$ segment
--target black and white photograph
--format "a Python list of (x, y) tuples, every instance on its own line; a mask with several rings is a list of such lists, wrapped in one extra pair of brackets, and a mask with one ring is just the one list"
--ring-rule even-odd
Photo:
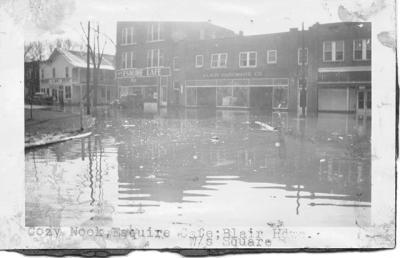
[(395, 0), (303, 0), (299, 1), (185, 0), (95, 0), (2, 0), (0, 4), (0, 54), (1, 156), (0, 210), (0, 249), (205, 249), (259, 249), (284, 251), (290, 249), (383, 249), (395, 247), (396, 127), (396, 6)]

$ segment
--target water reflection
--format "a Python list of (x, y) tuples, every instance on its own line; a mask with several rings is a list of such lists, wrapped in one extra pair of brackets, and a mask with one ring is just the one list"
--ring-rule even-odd
[[(151, 115), (142, 115), (109, 109), (99, 111), (93, 135), (87, 138), (71, 141), (26, 153), (26, 225), (76, 225), (78, 220), (82, 225), (114, 225), (131, 216), (138, 218), (145, 214), (147, 219), (160, 220), (160, 214), (164, 214), (164, 219), (171, 223), (181, 223), (204, 217), (202, 206), (211, 212), (206, 215), (226, 217), (226, 211), (238, 205), (245, 206), (246, 211), (236, 212), (242, 216), (239, 221), (246, 221), (246, 212), (250, 212), (247, 220), (255, 219), (250, 211), (264, 211), (263, 219), (274, 216), (287, 217), (292, 223), (315, 225), (308, 222), (310, 213), (324, 225), (344, 225), (362, 213), (368, 222), (371, 196), (370, 163), (370, 121), (359, 121), (353, 115), (333, 114), (321, 114), (317, 117), (303, 119), (284, 113), (262, 113), (241, 111), (185, 109), (170, 110)], [(267, 132), (258, 126), (257, 121), (273, 126), (276, 130)], [(333, 220), (328, 220), (324, 217), (327, 211), (338, 216)], [(271, 206), (275, 207), (274, 211), (269, 210)]]

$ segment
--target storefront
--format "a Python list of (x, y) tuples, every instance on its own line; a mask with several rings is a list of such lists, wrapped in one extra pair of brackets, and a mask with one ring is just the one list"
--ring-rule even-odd
[(185, 97), (187, 107), (199, 107), (204, 106), (222, 108), (255, 108), (287, 110), (288, 108), (289, 80), (286, 78), (258, 78), (256, 79), (241, 79), (191, 80), (185, 81), (186, 96)]

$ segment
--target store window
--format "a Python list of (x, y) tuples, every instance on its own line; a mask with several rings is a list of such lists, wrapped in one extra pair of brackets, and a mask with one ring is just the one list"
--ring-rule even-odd
[(195, 66), (196, 68), (200, 68), (203, 67), (204, 62), (204, 58), (203, 55), (196, 55), (195, 60)]
[(273, 90), (273, 108), (282, 109), (287, 109), (288, 107), (288, 87), (274, 87)]
[(71, 97), (71, 86), (65, 86), (65, 97), (66, 99), (70, 99)]
[(344, 59), (344, 41), (324, 41), (323, 44), (323, 61), (326, 62), (330, 62), (343, 61)]
[(211, 55), (211, 68), (226, 68), (227, 66), (227, 57), (228, 57), (227, 53), (216, 53)]
[(371, 91), (367, 91), (367, 96), (366, 105), (367, 109), (371, 109)]
[(123, 28), (122, 31), (121, 36), (122, 34), (121, 44), (124, 45), (134, 44), (136, 43), (134, 39), (135, 37), (135, 32), (134, 27), (126, 27), (128, 28)]
[(256, 67), (257, 63), (257, 52), (253, 51), (249, 51), (251, 52), (240, 52), (239, 57), (239, 67), (243, 68), (246, 67)]
[(277, 50), (268, 50), (267, 53), (267, 63), (269, 64), (273, 64), (277, 63)]
[(371, 40), (369, 39), (359, 39), (353, 41), (353, 60), (370, 60), (371, 58)]
[(248, 107), (249, 105), (249, 88), (247, 87), (217, 87), (217, 106), (222, 107)]
[(303, 52), (303, 48), (299, 48), (298, 51), (298, 65), (302, 65), (304, 61), (304, 65), (307, 65), (308, 63), (308, 48), (304, 48), (304, 50)]
[(191, 106), (196, 106), (197, 104), (197, 88), (191, 87), (187, 88), (186, 89), (186, 105)]

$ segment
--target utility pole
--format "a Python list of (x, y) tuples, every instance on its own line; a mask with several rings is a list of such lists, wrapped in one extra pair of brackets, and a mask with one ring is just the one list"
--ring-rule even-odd
[(306, 101), (306, 84), (307, 84), (305, 76), (305, 56), (306, 58), (305, 52), (305, 48), (304, 29), (304, 21), (302, 24), (302, 37), (301, 64), (301, 78), (300, 82), (301, 84), (300, 101), (300, 105), (302, 109), (302, 117), (305, 117)]
[(86, 73), (87, 79), (86, 86), (86, 92), (87, 110), (87, 115), (90, 115), (90, 21), (88, 21), (88, 25), (87, 42), (87, 69)]

